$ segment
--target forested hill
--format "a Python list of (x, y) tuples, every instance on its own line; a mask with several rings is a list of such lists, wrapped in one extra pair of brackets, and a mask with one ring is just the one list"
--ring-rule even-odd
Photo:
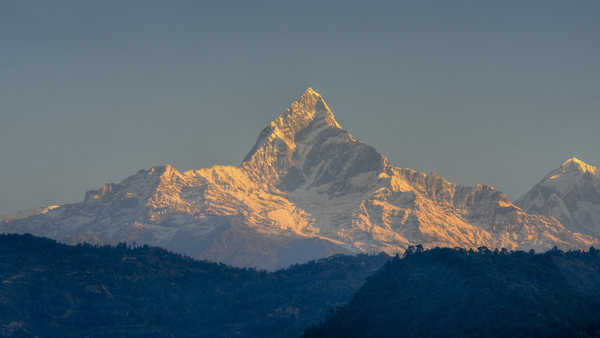
[(301, 335), (304, 328), (322, 320), (330, 309), (347, 302), (369, 276), (390, 258), (385, 255), (336, 256), (270, 273), (248, 269), (233, 268), (225, 265), (194, 260), (153, 247), (129, 248), (125, 245), (96, 247), (89, 245), (67, 246), (52, 240), (25, 235), (0, 235), (0, 336), (83, 337), (292, 337)]
[(369, 279), (349, 304), (340, 308), (322, 324), (306, 331), (304, 337), (475, 337), (600, 337), (600, 256), (598, 250), (592, 249), (588, 252), (566, 252), (552, 250), (542, 254), (519, 252), (491, 252), (483, 248), (477, 252), (446, 248), (424, 251), (418, 250), (402, 259), (394, 258)]

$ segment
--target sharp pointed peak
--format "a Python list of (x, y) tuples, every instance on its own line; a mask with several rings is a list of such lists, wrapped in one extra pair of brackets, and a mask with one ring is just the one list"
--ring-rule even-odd
[(587, 165), (587, 164), (576, 157), (573, 156), (566, 160), (567, 161), (562, 162), (561, 166), (567, 166), (575, 164), (578, 165), (582, 164)]
[(572, 157), (562, 163), (561, 167), (572, 167), (577, 168), (583, 171), (592, 171), (596, 169), (597, 168), (590, 164), (586, 163), (576, 157)]
[(317, 96), (321, 97), (321, 95), (311, 87), (309, 85), (304, 91), (301, 96)]
[(572, 157), (562, 162), (560, 167), (550, 173), (548, 176), (551, 179), (555, 179), (564, 174), (569, 173), (583, 173), (600, 174), (600, 170), (596, 167), (585, 162), (576, 157)]
[(310, 92), (319, 94), (314, 89), (312, 86), (308, 86), (307, 88), (306, 86), (305, 92)]
[(282, 116), (286, 118), (316, 119), (322, 119), (330, 126), (342, 129), (341, 125), (337, 121), (322, 95), (316, 91), (311, 87), (307, 87), (297, 100), (291, 103)]
[(245, 158), (243, 162), (249, 161), (255, 152), (266, 143), (272, 142), (276, 140), (290, 145), (294, 143), (295, 135), (301, 131), (308, 129), (313, 129), (332, 128), (343, 129), (337, 121), (329, 107), (322, 96), (311, 87), (307, 87), (299, 97), (295, 100), (277, 117), (268, 124), (260, 134), (257, 142)]

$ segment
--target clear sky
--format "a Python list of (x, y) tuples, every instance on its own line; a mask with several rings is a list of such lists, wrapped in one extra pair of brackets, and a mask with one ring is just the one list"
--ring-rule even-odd
[(254, 143), (261, 129), (309, 85), (324, 96), (339, 122), (357, 138), (374, 146), (399, 166), (435, 172), (459, 184), (491, 184), (514, 199), (572, 155), (592, 164), (600, 165), (600, 1), (288, 1), (0, 1), (0, 213), (48, 204), (81, 201), (86, 190), (125, 178), (140, 169), (168, 163), (183, 171), (218, 164), (238, 164)]

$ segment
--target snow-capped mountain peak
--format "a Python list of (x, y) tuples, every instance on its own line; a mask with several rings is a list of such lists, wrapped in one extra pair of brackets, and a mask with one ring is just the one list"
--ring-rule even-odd
[(575, 157), (572, 157), (562, 163), (560, 167), (553, 171), (547, 176), (551, 179), (556, 179), (562, 175), (567, 174), (583, 174), (588, 173), (594, 175), (600, 174), (597, 167), (586, 163)]
[(254, 180), (278, 186), (298, 187), (303, 184), (316, 186), (337, 179), (347, 178), (368, 170), (381, 169), (388, 161), (373, 148), (358, 141), (348, 132), (341, 127), (322, 96), (311, 88), (307, 88), (297, 100), (292, 102), (287, 109), (264, 128), (257, 141), (243, 161), (242, 166)]
[[(390, 254), (403, 251), (408, 245), (477, 247), (482, 246), (517, 249), (582, 248), (599, 243), (596, 237), (571, 231), (555, 218), (527, 213), (510, 202), (506, 195), (490, 186), (459, 186), (437, 175), (394, 166), (372, 147), (357, 140), (339, 124), (322, 96), (308, 87), (302, 94), (264, 128), (255, 144), (239, 166), (216, 166), (181, 173), (169, 165), (142, 170), (118, 183), (110, 183), (87, 193), (84, 202), (65, 205), (20, 220), (0, 220), (0, 232), (30, 233), (69, 242), (89, 241), (99, 243), (133, 242), (160, 246), (195, 257), (225, 262), (235, 265), (272, 268), (338, 253), (385, 251)], [(595, 196), (592, 190), (595, 168), (571, 158), (553, 174), (587, 183), (577, 190), (587, 203), (593, 203)], [(570, 180), (554, 178), (552, 182), (565, 182)], [(572, 212), (567, 220), (577, 219)], [(578, 171), (584, 175), (570, 175)]]
[(580, 232), (593, 235), (600, 235), (600, 169), (573, 157), (561, 163), (560, 167), (550, 172), (530, 190), (515, 202), (525, 211), (555, 217), (571, 229)]
[[(297, 100), (293, 101), (285, 111), (266, 126), (260, 134), (255, 144), (245, 158), (244, 162), (250, 161), (262, 149), (272, 156), (275, 156), (281, 152), (282, 148), (286, 147), (290, 150), (294, 150), (296, 135), (301, 132), (307, 129), (315, 129), (331, 128), (342, 129), (325, 101), (321, 95), (309, 87), (303, 93)], [(274, 146), (276, 149), (263, 149)], [(258, 156), (263, 155), (267, 154), (259, 154)]]
[(343, 129), (336, 120), (331, 110), (321, 95), (310, 87), (308, 87), (303, 93), (297, 101), (292, 102), (286, 113), (293, 115), (304, 114), (313, 115), (313, 119), (322, 119), (328, 125), (339, 129)]

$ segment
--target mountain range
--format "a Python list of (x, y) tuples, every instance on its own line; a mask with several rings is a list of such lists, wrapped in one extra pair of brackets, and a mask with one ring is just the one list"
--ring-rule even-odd
[(98, 190), (88, 191), (83, 202), (49, 207), (17, 217), (7, 217), (0, 221), (0, 233), (29, 233), (69, 243), (85, 242), (111, 244), (122, 242), (155, 245), (197, 258), (227, 263), (234, 266), (248, 266), (273, 269), (339, 253), (374, 252), (398, 253), (415, 244), (431, 247), (478, 247), (546, 250), (555, 246), (564, 249), (583, 249), (598, 244), (600, 237), (600, 170), (575, 158), (569, 159), (514, 203), (503, 193), (488, 185), (463, 186), (455, 184), (433, 173), (429, 174), (395, 166), (374, 148), (361, 142), (341, 127), (322, 96), (310, 88), (264, 128), (250, 151), (238, 166), (221, 166), (181, 172), (169, 165), (142, 170), (120, 182), (106, 184)]

